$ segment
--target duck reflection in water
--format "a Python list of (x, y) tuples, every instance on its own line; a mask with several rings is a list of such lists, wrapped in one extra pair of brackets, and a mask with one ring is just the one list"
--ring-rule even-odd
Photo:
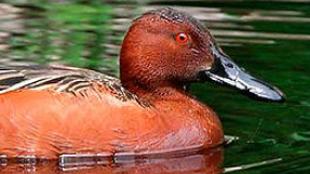
[(110, 174), (114, 173), (139, 174), (163, 174), (167, 173), (172, 174), (214, 174), (218, 174), (223, 172), (221, 165), (223, 161), (223, 148), (221, 147), (220, 147), (209, 150), (189, 155), (184, 153), (182, 156), (172, 156), (174, 155), (160, 157), (148, 158), (149, 157), (136, 158), (130, 159), (132, 160), (119, 161), (119, 163), (115, 163), (109, 160), (97, 162), (91, 162), (87, 165), (64, 165), (64, 167), (60, 167), (59, 163), (55, 161), (42, 161), (35, 163), (20, 163), (12, 162), (2, 163), (2, 167), (0, 170), (1, 174), (22, 173), (30, 173), (34, 172), (38, 174), (60, 174), (64, 173), (77, 174)]

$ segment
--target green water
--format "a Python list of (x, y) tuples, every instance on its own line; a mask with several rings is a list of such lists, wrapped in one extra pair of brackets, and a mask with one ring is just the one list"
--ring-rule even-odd
[(239, 170), (233, 173), (310, 173), (310, 94), (309, 90), (310, 84), (310, 4), (305, 1), (296, 2), (292, 1), (230, 1), (153, 1), (141, 2), (111, 1), (104, 3), (100, 1), (56, 1), (7, 0), (0, 3), (0, 64), (31, 64), (36, 63), (45, 64), (52, 63), (65, 64), (99, 70), (111, 74), (118, 75), (118, 50), (124, 34), (131, 20), (143, 12), (147, 10), (164, 6), (174, 6), (188, 12), (204, 22), (209, 28), (225, 52), (229, 55), (239, 64), (255, 75), (279, 87), (287, 95), (287, 102), (279, 104), (258, 102), (250, 99), (233, 90), (207, 83), (193, 85), (191, 90), (199, 99), (212, 107), (219, 114), (224, 126), (225, 134), (239, 137), (239, 140), (226, 147), (223, 167), (229, 171), (233, 167), (262, 162), (266, 160), (279, 159), (279, 161), (274, 163), (244, 170)]

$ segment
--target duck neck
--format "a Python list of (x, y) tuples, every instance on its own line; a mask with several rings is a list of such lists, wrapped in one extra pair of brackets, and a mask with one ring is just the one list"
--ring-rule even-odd
[(128, 90), (132, 93), (145, 100), (151, 102), (155, 100), (159, 100), (168, 98), (171, 96), (175, 96), (176, 93), (180, 94), (187, 95), (186, 88), (184, 84), (171, 83), (167, 82), (153, 83), (148, 84), (142, 83), (138, 80), (122, 79), (122, 85)]
[(186, 94), (185, 87), (184, 89), (185, 84), (176, 80), (172, 80), (170, 76), (165, 73), (165, 70), (160, 69), (153, 66), (146, 66), (141, 62), (137, 61), (145, 59), (143, 56), (145, 54), (137, 54), (138, 51), (134, 50), (132, 53), (127, 47), (132, 46), (125, 43), (122, 48), (120, 60), (120, 78), (123, 86), (132, 93), (136, 95), (140, 98), (147, 100), (159, 99), (168, 96), (170, 96), (176, 93)]

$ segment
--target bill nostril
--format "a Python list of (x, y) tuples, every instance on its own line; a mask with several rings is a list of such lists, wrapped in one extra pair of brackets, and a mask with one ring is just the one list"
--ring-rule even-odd
[(233, 64), (229, 63), (225, 64), (225, 65), (230, 68), (234, 68)]

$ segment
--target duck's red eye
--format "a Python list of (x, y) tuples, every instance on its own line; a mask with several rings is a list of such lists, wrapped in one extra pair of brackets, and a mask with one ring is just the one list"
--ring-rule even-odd
[(178, 33), (175, 38), (175, 40), (179, 43), (183, 44), (188, 42), (189, 38), (189, 36), (185, 33), (181, 32), (183, 33)]

